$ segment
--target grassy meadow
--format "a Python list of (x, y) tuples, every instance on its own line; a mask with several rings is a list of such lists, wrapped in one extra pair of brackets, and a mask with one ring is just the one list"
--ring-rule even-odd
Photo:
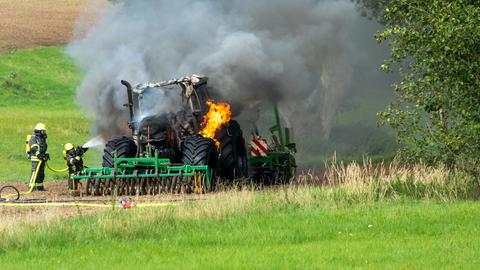
[(198, 269), (357, 269), (469, 269), (479, 264), (480, 234), (478, 226), (480, 219), (480, 204), (472, 202), (456, 202), (444, 204), (437, 201), (389, 200), (383, 202), (351, 204), (329, 200), (329, 191), (321, 188), (292, 187), (273, 192), (231, 191), (210, 196), (207, 200), (187, 203), (161, 208), (148, 208), (127, 210), (111, 209), (99, 214), (79, 216), (68, 220), (59, 219), (48, 223), (29, 224), (0, 233), (0, 268), (7, 269)]
[(480, 204), (475, 201), (478, 196), (478, 186), (474, 178), (439, 168), (434, 169), (423, 166), (409, 167), (393, 165), (387, 170), (367, 165), (329, 165), (326, 174), (327, 185), (319, 186), (309, 185), (319, 179), (307, 174), (301, 176), (296, 185), (259, 190), (245, 187), (202, 196), (202, 200), (181, 202), (169, 206), (126, 209), (112, 207), (94, 215), (78, 207), (76, 218), (64, 219), (62, 215), (12, 223), (2, 227), (0, 221), (0, 268), (11, 269), (178, 269), (381, 269), (471, 269), (479, 263), (480, 233)]
[[(76, 144), (82, 144), (87, 140), (91, 121), (85, 112), (81, 111), (75, 102), (75, 88), (80, 83), (79, 74), (71, 60), (64, 55), (63, 47), (45, 47), (0, 54), (0, 137), (2, 141), (0, 145), (0, 181), (28, 181), (30, 170), (29, 161), (25, 158), (24, 149), (26, 135), (31, 134), (36, 123), (41, 121), (47, 125), (49, 152), (52, 159), (50, 163), (52, 167), (60, 168), (65, 166), (62, 156), (63, 145), (68, 142)], [(47, 179), (55, 179), (64, 178), (64, 174), (53, 174), (47, 171)]]

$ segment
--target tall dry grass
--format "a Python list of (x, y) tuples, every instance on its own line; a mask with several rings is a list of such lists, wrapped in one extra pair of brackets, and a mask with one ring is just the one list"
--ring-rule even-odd
[(433, 166), (428, 166), (424, 164), (406, 165), (395, 160), (390, 163), (373, 164), (370, 159), (365, 159), (361, 164), (354, 162), (347, 164), (337, 162), (334, 157), (331, 162), (325, 164), (325, 170), (320, 174), (316, 174), (311, 171), (307, 171), (298, 177), (296, 183), (303, 185), (320, 184), (325, 192), (331, 195), (334, 200), (371, 201), (375, 201), (387, 199), (411, 198), (418, 199), (432, 199), (446, 202), (450, 201), (476, 199), (480, 197), (480, 190), (478, 180), (470, 174), (456, 169), (450, 169), (443, 165)]

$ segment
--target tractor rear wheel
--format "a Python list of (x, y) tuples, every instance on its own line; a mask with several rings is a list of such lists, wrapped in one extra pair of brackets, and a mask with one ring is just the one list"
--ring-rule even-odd
[(114, 153), (116, 152), (117, 157), (122, 158), (135, 157), (137, 149), (135, 142), (130, 138), (123, 136), (112, 140), (107, 143), (104, 150), (102, 167), (114, 168)]
[(237, 121), (231, 120), (228, 124), (223, 126), (217, 133), (215, 137), (220, 143), (220, 152), (218, 166), (220, 176), (231, 181), (237, 178), (248, 177), (248, 163), (247, 152), (241, 128)]
[(208, 165), (210, 169), (210, 185), (206, 186), (206, 191), (213, 191), (215, 187), (215, 176), (216, 166), (218, 155), (217, 149), (215, 143), (212, 139), (206, 138), (199, 135), (197, 135), (186, 139), (183, 144), (182, 151), (183, 152), (182, 159), (182, 164), (195, 165)]

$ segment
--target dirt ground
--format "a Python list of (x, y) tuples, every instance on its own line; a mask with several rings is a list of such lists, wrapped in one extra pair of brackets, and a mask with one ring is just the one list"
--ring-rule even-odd
[[(95, 20), (108, 4), (107, 0), (0, 0), (0, 50), (4, 51), (7, 50), (29, 48), (39, 46), (44, 46), (65, 44), (71, 39), (75, 32), (79, 35), (95, 22)], [(82, 15), (81, 23), (76, 20)]]
[[(80, 202), (88, 202), (94, 200), (100, 203), (109, 203), (117, 199), (110, 196), (73, 196), (69, 194), (67, 187), (67, 180), (58, 180), (56, 181), (45, 181), (45, 187), (46, 191), (35, 191), (29, 194), (21, 195), (20, 201), (37, 200), (46, 200), (50, 202), (66, 201), (70, 201), (72, 200)], [(154, 196), (150, 195), (144, 196), (131, 196), (134, 200), (141, 202), (146, 202), (173, 201), (189, 199), (197, 199), (203, 195), (181, 194), (160, 194)], [(10, 185), (16, 187), (20, 192), (29, 190), (28, 183), (16, 182), (0, 182), (0, 187)]]
[[(23, 223), (32, 224), (40, 222), (47, 223), (63, 218), (68, 218), (81, 215), (96, 213), (110, 209), (109, 207), (67, 206), (46, 206), (41, 204), (33, 206), (9, 206), (13, 203), (6, 203), (7, 205), (1, 205), (6, 202), (0, 202), (0, 231), (6, 229), (13, 228), (16, 224)], [(117, 205), (119, 198), (108, 196), (102, 196), (90, 197), (86, 196), (80, 197), (74, 197), (68, 194), (66, 181), (45, 181), (46, 192), (41, 192), (37, 191), (21, 196), (19, 203), (67, 202), (68, 203), (72, 202), (102, 204), (109, 205)], [(196, 200), (205, 199), (205, 195), (179, 194), (162, 194), (154, 196), (131, 196), (132, 200), (139, 204), (145, 203), (172, 202), (180, 202), (190, 200)], [(16, 187), (20, 192), (28, 190), (28, 184), (19, 182), (0, 182), (0, 187), (10, 185)]]

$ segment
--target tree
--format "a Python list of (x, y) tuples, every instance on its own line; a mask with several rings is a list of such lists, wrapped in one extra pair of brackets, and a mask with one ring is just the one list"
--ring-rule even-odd
[(384, 13), (388, 3), (392, 1), (390, 0), (350, 0), (353, 2), (358, 6), (363, 16), (379, 21), (381, 24), (383, 21)]
[(421, 160), (432, 163), (440, 162), (449, 165), (476, 166), (480, 158), (480, 0), (390, 0), (384, 18), (386, 29), (377, 35), (378, 42), (387, 41), (391, 47), (391, 58), (382, 64), (381, 69), (388, 71), (399, 70), (402, 80), (395, 86), (396, 100), (383, 112), (379, 113), (381, 124), (388, 124), (398, 131), (398, 140), (402, 147), (402, 156), (408, 160), (416, 161)]

